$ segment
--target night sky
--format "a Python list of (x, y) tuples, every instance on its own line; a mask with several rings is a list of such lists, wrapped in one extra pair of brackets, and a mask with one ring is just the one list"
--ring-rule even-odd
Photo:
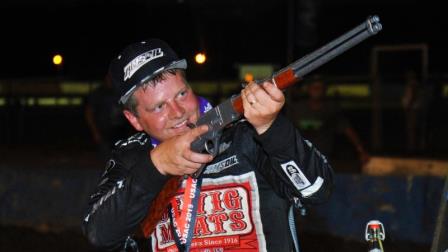
[[(61, 75), (71, 79), (98, 79), (106, 72), (109, 61), (128, 43), (151, 37), (159, 37), (170, 43), (181, 57), (186, 57), (190, 65), (189, 77), (196, 79), (236, 79), (236, 63), (270, 63), (280, 67), (285, 65), (289, 58), (298, 58), (328, 42), (364, 21), (368, 15), (378, 14), (384, 27), (382, 32), (359, 45), (320, 70), (324, 73), (353, 74), (366, 74), (369, 70), (369, 57), (371, 48), (376, 45), (427, 43), (429, 47), (430, 72), (436, 73), (445, 72), (446, 41), (444, 33), (447, 24), (445, 10), (427, 1), (353, 1), (307, 1), (271, 0), (257, 1), (253, 0), (239, 1), (166, 0), (148, 1), (131, 0), (127, 1), (92, 1), (82, 0), (50, 1), (6, 0), (1, 6), (0, 15), (2, 56), (1, 61), (0, 79), (38, 77)], [(198, 50), (207, 50), (209, 64), (199, 67), (193, 65), (193, 53)], [(61, 52), (65, 57), (65, 64), (59, 73), (52, 65), (50, 56)], [(293, 42), (288, 39), (288, 13), (294, 15)], [(287, 55), (288, 43), (293, 43), (293, 56)], [(313, 16), (311, 26), (303, 23), (307, 16)], [(404, 63), (398, 60), (396, 64)]]

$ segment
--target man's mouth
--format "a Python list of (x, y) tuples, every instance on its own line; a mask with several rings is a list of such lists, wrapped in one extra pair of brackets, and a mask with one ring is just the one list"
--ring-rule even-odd
[(175, 124), (172, 128), (177, 129), (181, 128), (187, 125), (188, 120), (184, 120), (179, 123)]

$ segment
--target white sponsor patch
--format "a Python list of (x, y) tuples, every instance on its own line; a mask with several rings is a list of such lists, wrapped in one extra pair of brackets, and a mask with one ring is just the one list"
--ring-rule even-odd
[(239, 163), (237, 158), (236, 155), (234, 155), (217, 163), (210, 165), (207, 166), (204, 172), (206, 174), (218, 173)]
[(290, 161), (290, 162), (284, 164), (280, 164), (285, 173), (293, 184), (295, 185), (298, 190), (305, 188), (311, 185), (311, 184), (304, 174), (298, 166), (294, 161)]
[(139, 55), (126, 65), (123, 70), (124, 70), (124, 81), (132, 77), (133, 74), (144, 65), (149, 62), (155, 59), (163, 56), (164, 54), (161, 48), (156, 48), (149, 51), (143, 53)]

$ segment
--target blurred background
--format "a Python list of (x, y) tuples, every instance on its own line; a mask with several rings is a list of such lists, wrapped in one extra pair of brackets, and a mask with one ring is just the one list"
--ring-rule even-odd
[[(312, 82), (318, 78), (324, 85), (325, 100), (338, 107), (337, 116), (344, 122), (329, 121), (342, 130), (326, 130), (332, 137), (329, 156), (336, 172), (336, 190), (329, 203), (308, 209), (305, 216), (298, 214), (299, 237), (304, 251), (366, 251), (367, 243), (364, 239), (365, 224), (373, 218), (383, 222), (386, 230), (385, 251), (442, 251), (447, 248), (445, 178), (448, 168), (446, 141), (448, 121), (445, 117), (448, 106), (448, 70), (445, 63), (448, 51), (443, 31), (447, 24), (444, 10), (438, 3), (415, 0), (378, 1), (274, 0), (146, 0), (122, 0), (98, 1), (76, 0), (54, 1), (4, 0), (0, 4), (1, 49), (0, 74), (0, 251), (81, 251), (94, 251), (81, 236), (79, 227), (87, 200), (104, 168), (110, 142), (126, 136), (131, 130), (118, 117), (111, 118), (114, 104), (110, 103), (106, 74), (109, 62), (129, 43), (153, 37), (164, 39), (188, 62), (187, 78), (195, 91), (216, 104), (239, 92), (242, 82), (264, 78), (362, 23), (371, 15), (379, 15), (383, 30), (305, 77), (303, 81), (286, 91), (287, 105), (286, 112), (304, 133), (317, 129), (324, 123), (325, 115), (300, 122), (301, 101), (306, 103)], [(205, 58), (202, 63), (196, 57), (200, 52)]]

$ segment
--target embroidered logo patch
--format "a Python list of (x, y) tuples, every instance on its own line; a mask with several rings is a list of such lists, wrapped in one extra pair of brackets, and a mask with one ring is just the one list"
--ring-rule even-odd
[[(204, 178), (202, 183), (200, 195), (198, 203), (197, 213), (191, 246), (191, 251), (200, 252), (234, 251), (257, 252), (266, 252), (266, 243), (261, 222), (258, 187), (254, 172), (236, 176), (226, 176), (215, 179)], [(152, 234), (152, 251), (165, 252), (171, 252), (178, 251), (175, 243), (170, 219), (167, 212), (162, 217), (155, 230)], [(182, 198), (183, 188), (181, 188), (175, 198), (180, 201), (178, 207), (172, 209), (179, 212), (184, 203)]]
[(133, 74), (144, 65), (149, 62), (155, 59), (163, 56), (164, 54), (160, 47), (152, 50), (143, 53), (139, 55), (126, 65), (123, 70), (124, 70), (124, 81), (132, 77)]
[(296, 187), (299, 190), (307, 187), (311, 185), (311, 184), (304, 174), (298, 166), (294, 161), (291, 161), (284, 164), (280, 164), (283, 170), (290, 180)]

